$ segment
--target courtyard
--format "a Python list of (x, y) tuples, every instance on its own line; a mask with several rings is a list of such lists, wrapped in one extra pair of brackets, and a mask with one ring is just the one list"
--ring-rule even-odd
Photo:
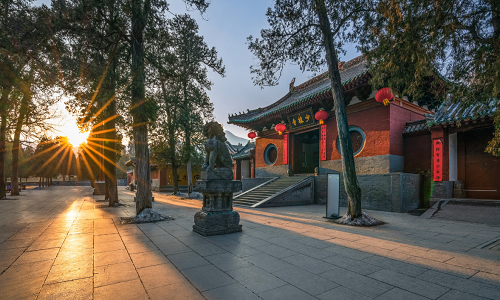
[(368, 211), (388, 224), (371, 228), (346, 227), (331, 223), (323, 218), (325, 206), (316, 205), (254, 209), (235, 208), (240, 214), (244, 232), (206, 238), (192, 232), (193, 216), (202, 207), (200, 201), (155, 192), (154, 209), (172, 217), (171, 221), (134, 225), (121, 225), (119, 217), (135, 216), (133, 194), (120, 186), (120, 201), (128, 206), (103, 209), (103, 196), (93, 196), (91, 187), (51, 187), (43, 190), (30, 189), (0, 202), (0, 294), (2, 299), (409, 299), (500, 299), (500, 251), (480, 247), (486, 243), (500, 237), (500, 227), (446, 220), (422, 218), (408, 214)]

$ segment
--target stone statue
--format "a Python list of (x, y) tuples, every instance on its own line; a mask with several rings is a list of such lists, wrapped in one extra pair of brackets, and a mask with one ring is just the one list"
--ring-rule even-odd
[(204, 236), (218, 235), (242, 231), (242, 225), (239, 224), (240, 218), (238, 212), (234, 211), (232, 205), (233, 193), (242, 189), (242, 185), (241, 181), (233, 180), (233, 174), (232, 167), (233, 163), (225, 142), (226, 138), (221, 125), (216, 122), (210, 122), (205, 125), (204, 130), (204, 134), (208, 139), (205, 144), (206, 155), (200, 178), (196, 183), (195, 187), (197, 191), (203, 193), (203, 204), (202, 209), (195, 214), (194, 219), (193, 231)]
[(233, 163), (230, 154), (224, 142), (227, 140), (222, 127), (218, 122), (208, 122), (204, 128), (204, 134), (208, 139), (205, 143), (205, 148), (206, 154), (204, 163), (202, 169), (201, 180), (233, 180), (233, 174), (232, 167)]

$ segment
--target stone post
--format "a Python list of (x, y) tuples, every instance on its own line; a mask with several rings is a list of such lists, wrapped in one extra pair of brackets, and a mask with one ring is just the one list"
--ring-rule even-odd
[(233, 193), (241, 190), (242, 186), (241, 181), (231, 180), (210, 179), (206, 172), (201, 172), (201, 178), (206, 180), (198, 180), (196, 183), (196, 190), (202, 193), (203, 197), (203, 208), (195, 214), (194, 220), (193, 231), (201, 235), (206, 236), (218, 235), (242, 231), (242, 225), (239, 225), (240, 217), (237, 211), (233, 211), (232, 205), (233, 197)]

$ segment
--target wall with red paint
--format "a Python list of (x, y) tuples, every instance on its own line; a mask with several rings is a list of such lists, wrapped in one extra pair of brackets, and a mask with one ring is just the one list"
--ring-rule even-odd
[(404, 146), (403, 131), (405, 130), (406, 122), (414, 121), (424, 119), (424, 115), (416, 113), (396, 104), (399, 102), (389, 104), (390, 112), (390, 154), (404, 156)]
[[(358, 157), (385, 155), (389, 154), (390, 150), (390, 108), (382, 105), (352, 113), (347, 115), (349, 126), (356, 126), (362, 129), (365, 134), (365, 144), (363, 150), (355, 156)], [(327, 128), (327, 160), (340, 160), (341, 157), (337, 150), (337, 146), (336, 142), (338, 135), (336, 123), (336, 119), (333, 117), (326, 120)]]
[(431, 171), (431, 162), (432, 156), (431, 151), (432, 149), (430, 132), (426, 134), (407, 136), (404, 137), (404, 173), (420, 173), (424, 171)]
[[(268, 145), (272, 143), (277, 147), (278, 151), (278, 157), (276, 163), (271, 166), (279, 166), (283, 165), (283, 135), (276, 135), (269, 138), (256, 138), (255, 163), (255, 168), (266, 167), (270, 167), (266, 163), (264, 159), (264, 153), (265, 149)], [(290, 163), (290, 157), (289, 160)]]

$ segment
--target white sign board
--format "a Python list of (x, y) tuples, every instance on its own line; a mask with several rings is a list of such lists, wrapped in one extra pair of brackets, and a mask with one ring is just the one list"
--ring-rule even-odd
[(340, 217), (339, 214), (339, 209), (340, 201), (339, 197), (340, 189), (340, 174), (327, 174), (327, 195), (326, 214), (326, 218), (336, 218)]

